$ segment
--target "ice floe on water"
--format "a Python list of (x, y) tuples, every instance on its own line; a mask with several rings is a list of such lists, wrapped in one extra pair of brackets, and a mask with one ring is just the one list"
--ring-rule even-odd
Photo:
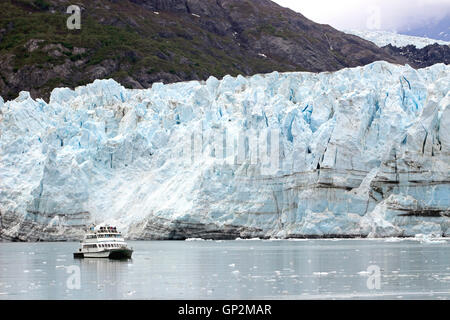
[(448, 243), (448, 239), (440, 237), (437, 237), (433, 235), (422, 234), (418, 234), (412, 239), (415, 240), (422, 242), (420, 243), (437, 244), (446, 244)]
[(328, 276), (329, 274), (329, 272), (313, 272), (313, 275), (316, 276)]

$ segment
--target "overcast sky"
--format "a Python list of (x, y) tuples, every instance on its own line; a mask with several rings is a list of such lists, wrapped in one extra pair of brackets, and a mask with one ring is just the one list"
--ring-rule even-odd
[(450, 0), (272, 0), (283, 6), (288, 7), (301, 13), (308, 18), (316, 22), (329, 24), (338, 29), (357, 29), (362, 30), (373, 29), (397, 31), (410, 27), (414, 28), (426, 23), (436, 20), (440, 20), (446, 16), (450, 16)]

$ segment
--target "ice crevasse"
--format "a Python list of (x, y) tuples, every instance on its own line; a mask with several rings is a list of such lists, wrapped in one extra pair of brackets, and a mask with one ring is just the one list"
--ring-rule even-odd
[[(119, 226), (131, 239), (174, 239), (197, 238), (226, 239), (263, 237), (386, 237), (425, 234), (450, 237), (450, 67), (442, 64), (418, 70), (385, 62), (377, 62), (366, 66), (329, 73), (273, 73), (245, 78), (241, 76), (164, 85), (159, 82), (144, 90), (126, 89), (113, 80), (97, 80), (93, 83), (76, 89), (60, 88), (53, 90), (49, 103), (23, 92), (13, 101), (0, 100), (0, 238), (14, 240), (66, 240), (80, 238), (85, 225), (91, 223), (109, 223)], [(267, 133), (267, 152), (273, 152), (277, 140), (277, 167), (263, 171), (264, 164), (253, 157), (264, 148), (252, 146), (253, 136), (264, 137)], [(241, 133), (251, 133), (241, 140)]]

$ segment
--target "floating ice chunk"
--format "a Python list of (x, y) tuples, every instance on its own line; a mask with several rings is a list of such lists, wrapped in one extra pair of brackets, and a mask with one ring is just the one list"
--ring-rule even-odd
[(446, 239), (440, 238), (435, 235), (431, 234), (417, 234), (416, 236), (415, 234), (415, 239), (421, 242), (421, 243), (438, 244), (442, 244), (447, 243)]
[(239, 238), (234, 239), (237, 241), (261, 241), (261, 240), (260, 238), (256, 238), (244, 239), (237, 237)]
[(187, 238), (185, 241), (189, 242), (194, 241), (204, 241), (204, 239), (200, 238)]

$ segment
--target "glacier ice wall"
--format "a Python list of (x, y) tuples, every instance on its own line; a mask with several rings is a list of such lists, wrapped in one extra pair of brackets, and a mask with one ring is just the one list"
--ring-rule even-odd
[[(0, 98), (0, 238), (20, 240), (58, 240), (79, 238), (86, 223), (107, 223), (118, 225), (132, 239), (182, 239), (192, 237), (223, 239), (254, 237), (367, 237), (412, 236), (419, 234), (450, 235), (450, 129), (450, 67), (440, 64), (420, 70), (379, 61), (366, 66), (329, 73), (274, 73), (246, 78), (227, 76), (220, 81), (212, 77), (205, 82), (190, 82), (165, 85), (157, 83), (147, 90), (127, 90), (113, 80), (98, 80), (84, 87), (55, 89), (48, 103), (39, 99), (33, 100), (27, 92), (22, 92), (16, 100), (5, 102)], [(267, 170), (257, 156), (265, 148), (252, 144), (255, 136), (261, 137), (277, 166)]]
[(355, 35), (372, 42), (376, 44), (377, 46), (382, 47), (386, 46), (390, 44), (393, 46), (401, 48), (410, 45), (416, 46), (416, 48), (421, 49), (429, 45), (432, 45), (436, 43), (440, 45), (450, 45), (450, 42), (446, 41), (414, 36), (405, 35), (392, 32), (385, 31), (371, 30), (345, 30), (342, 32)]

